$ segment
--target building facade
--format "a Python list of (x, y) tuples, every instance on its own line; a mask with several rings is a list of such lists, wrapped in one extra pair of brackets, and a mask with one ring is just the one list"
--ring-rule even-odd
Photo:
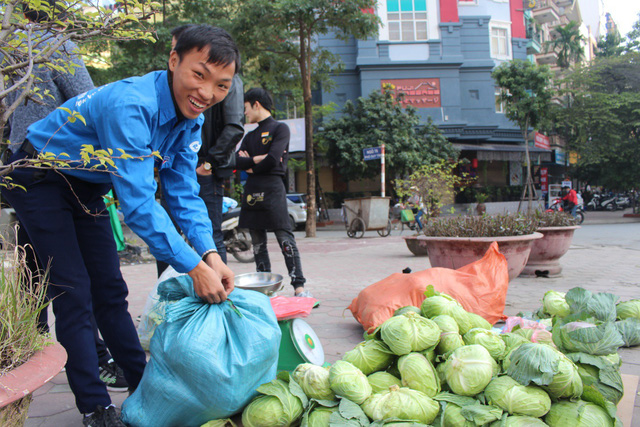
[[(505, 187), (521, 185), (523, 178), (524, 142), (520, 129), (506, 118), (503, 104), (499, 100), (500, 91), (491, 76), (492, 70), (501, 63), (513, 59), (527, 60), (530, 41), (527, 37), (523, 0), (380, 0), (376, 12), (382, 21), (378, 36), (372, 39), (343, 42), (330, 34), (317, 40), (321, 46), (340, 56), (344, 63), (344, 71), (333, 77), (337, 87), (331, 92), (322, 92), (322, 104), (333, 102), (341, 107), (346, 102), (382, 89), (384, 85), (391, 84), (396, 92), (404, 92), (404, 103), (415, 107), (425, 123), (430, 117), (449, 140), (461, 150), (461, 157), (469, 158), (479, 178), (479, 184)], [(551, 160), (551, 151), (532, 147), (532, 162), (539, 163)]]

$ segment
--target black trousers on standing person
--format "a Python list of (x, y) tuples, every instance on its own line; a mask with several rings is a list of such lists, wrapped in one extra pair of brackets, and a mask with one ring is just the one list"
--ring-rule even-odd
[[(120, 271), (119, 260), (108, 214), (102, 196), (108, 192), (110, 185), (91, 183), (51, 170), (44, 172), (31, 169), (17, 169), (10, 174), (13, 182), (25, 188), (2, 188), (2, 194), (13, 207), (33, 246), (40, 261), (50, 263), (48, 294), (52, 301), (57, 339), (67, 351), (66, 373), (80, 413), (94, 412), (97, 406), (108, 406), (111, 402), (106, 386), (99, 378), (97, 353), (91, 318), (93, 316), (115, 361), (122, 369), (130, 387), (135, 388), (140, 381), (146, 362), (126, 300), (128, 289)], [(21, 150), (10, 159), (11, 163), (29, 155)]]

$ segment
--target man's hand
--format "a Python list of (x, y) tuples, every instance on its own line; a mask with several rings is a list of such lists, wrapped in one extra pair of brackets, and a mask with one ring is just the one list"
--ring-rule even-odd
[(205, 259), (206, 264), (214, 270), (219, 276), (227, 296), (233, 291), (234, 287), (234, 280), (235, 276), (231, 269), (223, 262), (219, 254), (217, 252), (208, 254)]
[(253, 158), (253, 162), (256, 164), (260, 163), (263, 159), (267, 157), (267, 154), (263, 154), (263, 155), (254, 156)]
[(207, 256), (207, 263), (201, 261), (195, 268), (188, 273), (193, 281), (194, 289), (197, 295), (205, 301), (209, 303), (219, 303), (225, 301), (228, 294), (234, 289), (234, 273), (223, 263), (218, 254), (211, 254)]
[(196, 168), (196, 172), (198, 175), (207, 176), (212, 174), (212, 171), (210, 170), (206, 170), (202, 164)]

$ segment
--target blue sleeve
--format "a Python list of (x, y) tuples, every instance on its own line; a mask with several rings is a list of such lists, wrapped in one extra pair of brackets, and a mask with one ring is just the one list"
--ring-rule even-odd
[(127, 225), (148, 244), (151, 252), (156, 258), (171, 265), (179, 272), (187, 272), (193, 269), (201, 260), (200, 256), (187, 244), (174, 227), (167, 213), (154, 199), (157, 187), (154, 177), (154, 159), (151, 155), (152, 124), (154, 117), (154, 108), (143, 104), (138, 100), (125, 96), (113, 103), (110, 109), (102, 109), (103, 115), (94, 122), (102, 147), (114, 149), (114, 157), (120, 154), (118, 149), (122, 149), (128, 154), (135, 157), (148, 156), (142, 160), (128, 159), (115, 159), (117, 170), (112, 180), (122, 208)]
[[(210, 249), (216, 248), (213, 238), (212, 225), (204, 202), (199, 196), (199, 188), (195, 171), (197, 163), (197, 152), (186, 145), (175, 156), (170, 167), (160, 169), (160, 178), (164, 197), (174, 218), (198, 253), (201, 254)], [(189, 141), (200, 141), (200, 128), (196, 132), (192, 133)]]

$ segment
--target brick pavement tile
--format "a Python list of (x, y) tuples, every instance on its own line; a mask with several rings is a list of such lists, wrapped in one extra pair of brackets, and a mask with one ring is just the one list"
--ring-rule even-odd
[(50, 389), (49, 393), (72, 393), (69, 384), (65, 383), (66, 384), (56, 384)]
[(47, 393), (48, 392), (54, 387), (54, 384), (52, 382), (48, 382), (38, 389), (33, 393), (33, 397), (37, 397)]
[(28, 417), (35, 417), (50, 416), (62, 413), (66, 411), (73, 410), (76, 415), (80, 415), (75, 406), (75, 400), (73, 394), (69, 392), (65, 393), (48, 393), (34, 398), (29, 408)]

